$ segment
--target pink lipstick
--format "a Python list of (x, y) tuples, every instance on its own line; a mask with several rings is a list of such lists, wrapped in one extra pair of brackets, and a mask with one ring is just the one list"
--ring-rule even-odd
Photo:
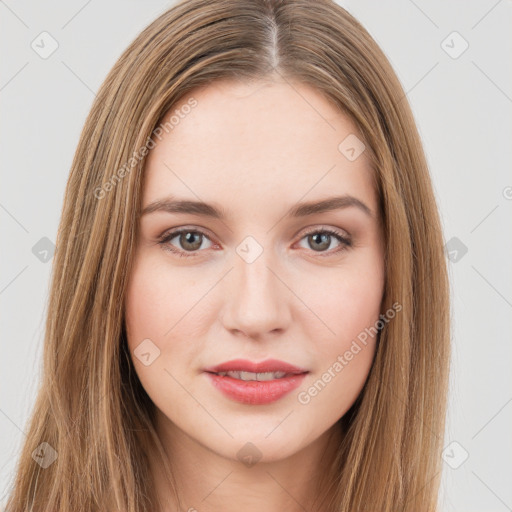
[(275, 402), (299, 386), (309, 371), (279, 360), (271, 359), (257, 363), (241, 359), (237, 359), (204, 369), (213, 385), (226, 396), (231, 399), (244, 404), (261, 405)]

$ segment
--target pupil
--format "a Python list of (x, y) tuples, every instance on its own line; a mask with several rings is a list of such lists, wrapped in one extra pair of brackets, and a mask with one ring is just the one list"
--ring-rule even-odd
[(323, 238), (324, 238), (324, 242), (323, 245), (321, 241), (320, 240), (321, 247), (319, 248), (324, 249), (325, 249), (329, 247), (329, 239), (330, 235), (326, 234), (320, 234), (318, 233), (313, 235), (309, 238), (312, 238), (315, 244), (319, 242), (316, 240), (318, 237)]
[(194, 245), (193, 238), (197, 236), (198, 240), (201, 235), (197, 233), (189, 232), (188, 232), (183, 235), (185, 239), (185, 243), (182, 247), (186, 248), (188, 244), (193, 246), (188, 248), (192, 250), (194, 249), (198, 249), (200, 247), (201, 243), (197, 244), (197, 239), (195, 244)]

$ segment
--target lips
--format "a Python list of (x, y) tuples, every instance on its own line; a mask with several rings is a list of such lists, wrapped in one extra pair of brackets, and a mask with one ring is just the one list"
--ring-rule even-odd
[(205, 368), (204, 371), (214, 373), (233, 371), (239, 371), (256, 373), (277, 372), (283, 372), (286, 374), (293, 374), (295, 375), (309, 372), (307, 370), (276, 359), (270, 359), (257, 363), (241, 359), (237, 359), (228, 361), (213, 367)]
[(271, 359), (258, 363), (252, 362), (247, 360), (237, 359), (204, 369), (211, 383), (228, 398), (241, 403), (255, 405), (269, 404), (280, 399), (300, 385), (309, 371), (279, 360)]

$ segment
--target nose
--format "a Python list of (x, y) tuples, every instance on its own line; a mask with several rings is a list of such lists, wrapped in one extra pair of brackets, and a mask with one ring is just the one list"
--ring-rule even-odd
[(236, 335), (240, 334), (256, 339), (263, 339), (269, 335), (287, 331), (291, 320), (290, 301), (293, 294), (287, 286), (276, 265), (274, 260), (270, 258), (269, 251), (265, 251), (254, 261), (250, 263), (235, 255), (234, 268), (227, 278), (223, 292), (225, 300), (222, 321), (225, 329)]

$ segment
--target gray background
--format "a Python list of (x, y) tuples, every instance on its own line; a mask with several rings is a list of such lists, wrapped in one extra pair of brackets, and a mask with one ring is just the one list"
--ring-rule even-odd
[[(512, 511), (512, 388), (511, 384), (512, 262), (512, 120), (512, 2), (508, 0), (456, 1), (396, 0), (383, 2), (362, 0), (339, 2), (359, 19), (385, 51), (408, 94), (425, 146), (442, 217), (452, 289), (453, 349), (450, 401), (443, 468), (442, 511)], [(0, 504), (7, 491), (38, 384), (52, 254), (43, 251), (55, 241), (67, 177), (80, 132), (98, 87), (122, 51), (145, 26), (173, 3), (161, 0), (69, 1), (0, 1), (0, 33), (2, 53), (0, 72), (2, 186), (0, 190), (1, 269), (0, 282), (2, 353), (0, 360)], [(41, 46), (39, 34), (46, 30), (59, 43), (56, 51), (44, 60), (31, 46), (32, 41)]]

